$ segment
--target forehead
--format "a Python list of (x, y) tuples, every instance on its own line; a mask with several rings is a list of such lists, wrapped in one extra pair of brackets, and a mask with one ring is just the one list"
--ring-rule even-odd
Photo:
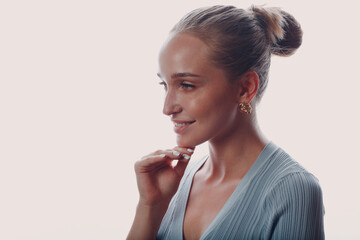
[(193, 34), (189, 33), (170, 33), (167, 39), (163, 45), (160, 54), (165, 52), (163, 51), (182, 50), (180, 49), (196, 51), (200, 53), (201, 52), (206, 51), (204, 52), (205, 54), (208, 50), (206, 44), (199, 38)]
[(160, 72), (175, 71), (179, 72), (183, 72), (202, 71), (204, 68), (209, 67), (209, 49), (207, 45), (201, 40), (197, 37), (191, 34), (185, 33), (176, 33), (178, 34), (171, 33), (161, 49), (159, 57), (159, 64)]

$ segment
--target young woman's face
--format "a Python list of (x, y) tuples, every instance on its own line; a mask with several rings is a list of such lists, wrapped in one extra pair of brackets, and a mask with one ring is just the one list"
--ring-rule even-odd
[(193, 147), (202, 143), (208, 140), (220, 139), (228, 135), (232, 132), (238, 112), (237, 107), (237, 90), (235, 86), (226, 79), (223, 70), (212, 65), (209, 60), (209, 50), (206, 44), (196, 37), (189, 34), (179, 33), (181, 34), (170, 35), (168, 39), (161, 50), (159, 58), (159, 76), (165, 89), (165, 100), (163, 109), (163, 113), (170, 116), (174, 124), (174, 130), (177, 135), (177, 142), (180, 147)]

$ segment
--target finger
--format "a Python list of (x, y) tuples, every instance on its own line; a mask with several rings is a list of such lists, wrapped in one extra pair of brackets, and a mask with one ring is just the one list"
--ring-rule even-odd
[(167, 158), (174, 160), (178, 160), (182, 158), (183, 156), (182, 157), (183, 152), (178, 151), (171, 149), (167, 150), (162, 151), (162, 154), (165, 154)]
[(188, 164), (190, 160), (190, 156), (189, 158), (185, 158), (185, 156), (183, 159), (179, 160), (174, 168), (174, 169), (180, 177), (182, 177)]
[(179, 160), (183, 158), (188, 159), (190, 158), (193, 153), (193, 151), (192, 149), (180, 148), (173, 148), (175, 149), (171, 149), (160, 151), (162, 152), (156, 152), (159, 154), (164, 154), (170, 159), (175, 160)]
[(194, 147), (181, 147), (177, 146), (172, 149), (174, 150), (188, 153), (193, 153), (195, 149)]
[[(136, 164), (135, 169), (137, 169), (142, 172), (152, 170), (159, 167), (160, 166), (170, 165), (173, 159), (174, 160), (178, 160), (184, 157), (182, 153), (181, 152), (170, 149), (166, 150), (159, 150), (149, 155), (145, 156), (139, 161)], [(186, 157), (189, 158), (189, 156)]]
[(181, 147), (177, 146), (172, 149), (179, 152), (180, 152), (182, 157), (177, 163), (174, 169), (180, 177), (182, 177), (189, 162), (191, 157), (194, 152), (195, 149), (193, 147), (189, 148)]
[(151, 155), (143, 157), (141, 160), (136, 162), (135, 165), (135, 171), (138, 172), (148, 172), (154, 170), (159, 167), (168, 165), (169, 163), (169, 159), (164, 152), (160, 154), (156, 155)]
[(173, 150), (177, 152), (180, 152), (181, 154), (181, 158), (183, 158), (187, 160), (189, 160), (191, 156), (194, 152), (194, 148), (188, 148), (178, 147), (179, 146), (173, 148)]

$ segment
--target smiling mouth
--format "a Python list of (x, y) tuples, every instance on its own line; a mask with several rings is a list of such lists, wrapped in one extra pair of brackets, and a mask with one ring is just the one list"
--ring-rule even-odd
[(175, 123), (174, 121), (175, 127), (180, 127), (184, 126), (189, 125), (195, 122), (196, 121), (191, 121), (193, 122), (178, 123)]
[(187, 122), (182, 122), (180, 123), (174, 122), (174, 131), (178, 134), (183, 134), (190, 126), (192, 124), (197, 121), (191, 121)]

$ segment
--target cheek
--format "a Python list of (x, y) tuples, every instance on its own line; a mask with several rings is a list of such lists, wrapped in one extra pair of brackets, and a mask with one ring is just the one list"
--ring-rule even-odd
[(189, 109), (194, 118), (198, 118), (198, 120), (205, 120), (209, 121), (225, 117), (231, 113), (236, 103), (229, 98), (229, 94), (211, 94), (209, 93), (204, 96), (200, 96), (192, 101), (189, 102)]
[(200, 91), (195, 92), (192, 96), (187, 98), (187, 104), (189, 113), (193, 115), (194, 118), (201, 118), (210, 114), (214, 111), (216, 112), (217, 110), (217, 106), (218, 102), (222, 99), (222, 95), (217, 91), (213, 91), (217, 89), (205, 88)]
[(199, 98), (198, 98), (196, 99), (195, 99), (189, 103), (189, 109), (194, 116), (196, 118), (200, 118), (206, 114), (211, 108), (211, 104), (210, 104), (203, 99)]

